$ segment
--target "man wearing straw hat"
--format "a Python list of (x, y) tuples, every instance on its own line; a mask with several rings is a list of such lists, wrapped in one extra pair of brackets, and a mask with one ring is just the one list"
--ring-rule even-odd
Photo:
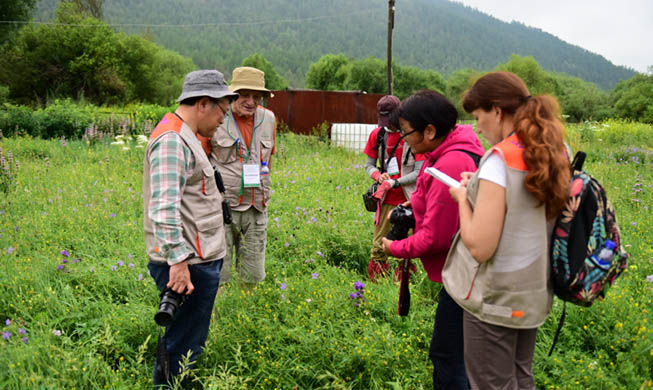
[(222, 260), (226, 252), (223, 218), (221, 204), (222, 198), (217, 188), (211, 164), (197, 136), (212, 137), (228, 110), (229, 102), (238, 96), (229, 90), (222, 74), (216, 70), (200, 70), (189, 73), (186, 77), (178, 100), (180, 104), (174, 113), (167, 113), (158, 124), (150, 136), (146, 151), (144, 167), (144, 228), (147, 254), (149, 259), (148, 269), (164, 299), (173, 298), (178, 302), (168, 321), (156, 323), (166, 326), (165, 333), (159, 340), (154, 372), (154, 387), (181, 382), (182, 387), (188, 378), (181, 366), (182, 357), (189, 356), (188, 364), (192, 364), (199, 356), (207, 338), (212, 310), (219, 283)]
[(211, 142), (213, 157), (217, 162), (217, 167), (223, 179), (226, 189), (225, 196), (231, 206), (233, 217), (233, 223), (227, 226), (226, 233), (227, 252), (225, 256), (220, 284), (228, 283), (231, 279), (232, 266), (235, 266), (241, 288), (250, 289), (265, 278), (265, 257), (267, 226), (268, 221), (267, 206), (270, 199), (270, 171), (272, 167), (271, 157), (275, 152), (276, 123), (274, 114), (261, 105), (264, 99), (273, 95), (265, 86), (264, 72), (252, 67), (239, 67), (233, 70), (233, 77), (229, 89), (239, 94), (239, 98), (233, 102), (224, 122), (218, 129)]

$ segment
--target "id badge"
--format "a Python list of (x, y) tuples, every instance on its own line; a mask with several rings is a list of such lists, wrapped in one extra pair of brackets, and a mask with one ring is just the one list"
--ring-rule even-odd
[(392, 157), (389, 163), (388, 164), (387, 171), (389, 175), (394, 176), (392, 175), (397, 175), (400, 173), (398, 163), (396, 157)]
[(260, 170), (258, 164), (243, 164), (243, 184), (245, 188), (260, 187), (261, 182), (260, 177)]

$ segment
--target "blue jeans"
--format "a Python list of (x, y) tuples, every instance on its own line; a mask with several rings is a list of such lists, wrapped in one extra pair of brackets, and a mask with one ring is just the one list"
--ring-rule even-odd
[(468, 390), (469, 388), (464, 359), (463, 328), (463, 310), (449, 295), (443, 286), (439, 294), (439, 302), (437, 307), (433, 333), (429, 351), (429, 356), (434, 366), (433, 377), (433, 385), (435, 390), (442, 389)]
[[(199, 357), (208, 335), (210, 321), (215, 298), (219, 285), (220, 273), (222, 266), (222, 259), (211, 262), (192, 265), (188, 267), (195, 290), (177, 310), (172, 324), (166, 328), (163, 340), (170, 358), (170, 373), (172, 378), (179, 374), (181, 357), (191, 351), (190, 362), (194, 362)], [(164, 290), (169, 280), (169, 272), (170, 266), (165, 263), (151, 262), (147, 266), (160, 292)], [(155, 375), (154, 382), (155, 387), (166, 383), (158, 383)], [(157, 362), (155, 362), (155, 373), (157, 368)]]

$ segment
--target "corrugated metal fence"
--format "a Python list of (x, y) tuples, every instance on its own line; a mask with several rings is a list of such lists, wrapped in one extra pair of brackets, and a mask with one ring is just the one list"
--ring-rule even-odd
[(277, 120), (285, 123), (292, 132), (300, 134), (311, 134), (311, 130), (325, 122), (330, 125), (334, 123), (354, 123), (377, 124), (377, 117), (376, 104), (383, 94), (370, 94), (359, 91), (330, 91), (308, 90), (296, 90), (273, 91), (274, 96), (268, 100), (267, 107), (275, 113)]

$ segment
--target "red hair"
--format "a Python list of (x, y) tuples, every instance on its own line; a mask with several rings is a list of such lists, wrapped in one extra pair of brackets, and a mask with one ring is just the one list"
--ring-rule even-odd
[(479, 108), (488, 111), (495, 107), (501, 108), (502, 112), (513, 116), (513, 127), (524, 148), (523, 158), (529, 170), (525, 179), (525, 188), (539, 201), (539, 206), (545, 205), (547, 220), (561, 214), (567, 200), (570, 175), (569, 161), (566, 156), (564, 142), (564, 127), (560, 119), (559, 106), (554, 97), (547, 95), (531, 96), (524, 82), (516, 75), (510, 72), (493, 72), (481, 77), (463, 96), (463, 108), (470, 113)]

